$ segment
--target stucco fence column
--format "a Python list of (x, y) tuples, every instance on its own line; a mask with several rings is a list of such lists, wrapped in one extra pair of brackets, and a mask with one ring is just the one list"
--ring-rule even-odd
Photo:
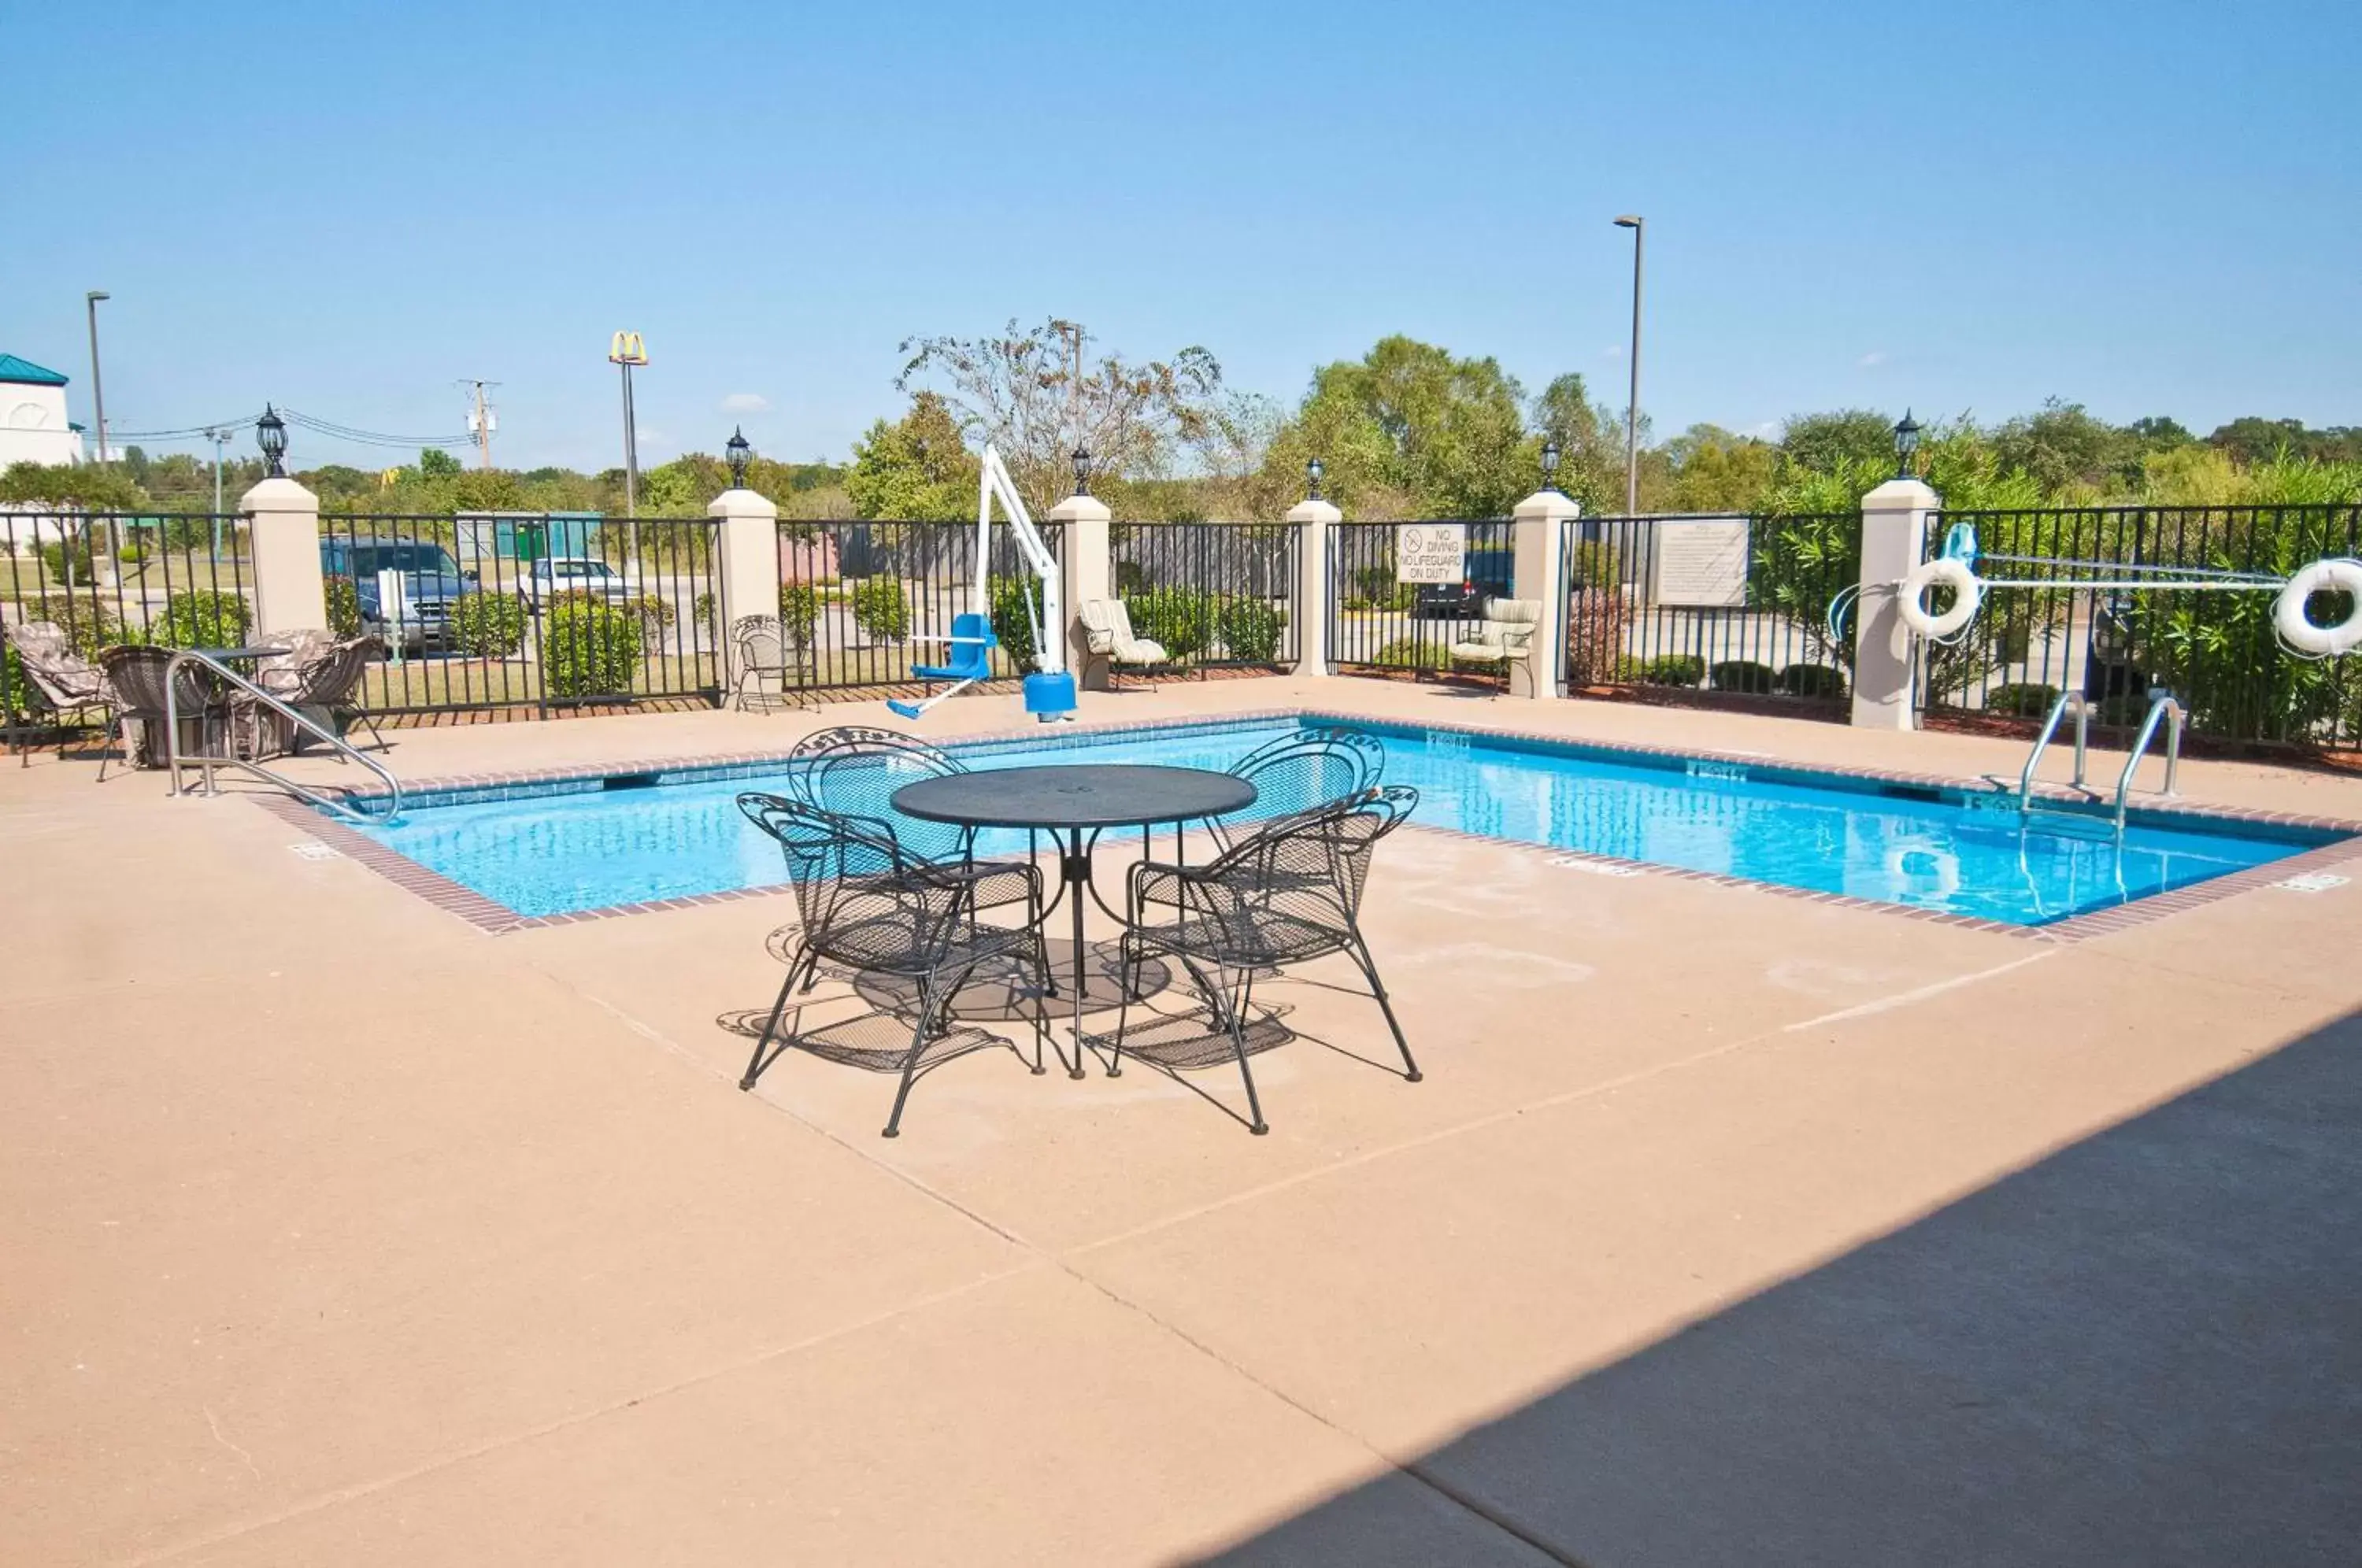
[(1899, 581), (1922, 561), (1929, 517), (1941, 505), (1936, 491), (1918, 480), (1898, 479), (1884, 483), (1861, 499), (1860, 589), (1855, 607), (1855, 655), (1850, 723), (1856, 726), (1907, 731), (1917, 726), (1914, 697), (1917, 658), (1916, 639), (1901, 616)]
[(1341, 511), (1329, 502), (1316, 497), (1298, 503), (1286, 513), (1285, 520), (1297, 528), (1294, 563), (1297, 604), (1294, 613), (1301, 617), (1297, 629), (1297, 659), (1293, 672), (1298, 676), (1327, 677), (1332, 673), (1328, 639), (1330, 598), (1334, 591), (1330, 553), (1331, 525), (1341, 521)]
[(248, 519), (248, 544), (255, 602), (251, 635), (265, 638), (299, 630), (327, 630), (328, 621), (319, 540), (319, 502), (316, 495), (292, 479), (266, 478), (240, 497), (239, 509)]
[[(1540, 612), (1529, 646), (1527, 694), (1536, 700), (1566, 695), (1565, 633), (1569, 606), (1563, 548), (1567, 524), (1581, 515), (1580, 503), (1554, 490), (1544, 490), (1521, 501), (1513, 511), (1513, 598), (1539, 602)], [(1517, 695), (1518, 681), (1510, 681), (1510, 695)]]
[(1090, 655), (1081, 613), (1086, 602), (1112, 598), (1109, 508), (1094, 496), (1072, 495), (1049, 510), (1046, 520), (1060, 525), (1061, 588), (1063, 629), (1044, 628), (1044, 635), (1065, 635), (1067, 661), (1081, 690), (1108, 690), (1109, 673), (1108, 661)]
[(716, 657), (723, 675), (720, 683), (724, 706), (741, 676), (738, 649), (732, 633), (732, 624), (746, 615), (779, 616), (782, 580), (777, 505), (754, 491), (735, 489), (723, 491), (708, 504), (708, 515), (720, 520), (715, 544), (721, 645)]

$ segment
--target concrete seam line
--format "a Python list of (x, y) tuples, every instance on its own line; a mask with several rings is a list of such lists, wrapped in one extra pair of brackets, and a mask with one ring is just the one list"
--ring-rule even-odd
[(1984, 970), (1971, 972), (1783, 1026), (1780, 1032), (1792, 1033), (1877, 1014), (1915, 1003), (2058, 956), (2063, 950), (2053, 946)]

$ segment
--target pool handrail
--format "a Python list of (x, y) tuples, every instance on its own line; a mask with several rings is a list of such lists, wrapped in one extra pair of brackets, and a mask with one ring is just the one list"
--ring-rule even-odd
[[(385, 824), (398, 820), (403, 802), (401, 784), (392, 770), (324, 725), (200, 649), (179, 651), (166, 667), (166, 750), (169, 778), (168, 794), (181, 795), (182, 768), (193, 763), (202, 769), (204, 795), (217, 794), (214, 775), (217, 766), (237, 767), (303, 800), (353, 823)], [(220, 679), (243, 691), (327, 745), (333, 751), (374, 773), (388, 788), (388, 810), (381, 816), (360, 812), (345, 801), (304, 786), (248, 758), (207, 753), (192, 759), (181, 756), (176, 677), (183, 665), (200, 665)]]

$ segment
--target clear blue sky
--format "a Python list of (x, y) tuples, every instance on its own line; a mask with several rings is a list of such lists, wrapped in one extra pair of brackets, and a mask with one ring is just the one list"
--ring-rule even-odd
[[(762, 400), (745, 431), (768, 454), (839, 457), (871, 418), (893, 412), (900, 339), (1061, 313), (1133, 356), (1204, 344), (1238, 387), (1295, 399), (1312, 369), (1396, 330), (1501, 360), (1532, 390), (1572, 368), (1620, 405), (1630, 248), (1611, 215), (1639, 210), (1651, 224), (1642, 403), (1663, 436), (1698, 420), (1748, 430), (1795, 411), (1852, 404), (1996, 417), (2059, 394), (2116, 419), (2165, 412), (2202, 431), (2241, 413), (2362, 424), (2362, 6), (1988, 0), (1974, 6), (1436, 4), (839, 5), (274, 6), (238, 13), (149, 4), (97, 10), (5, 0), (9, 127), (1, 152), (0, 348), (72, 373), (76, 417), (88, 417), (83, 291), (112, 290), (102, 318), (110, 423), (127, 430), (188, 425), (279, 402), (348, 425), (407, 433), (462, 429), (461, 376), (498, 380), (503, 464), (618, 462), (612, 330), (642, 330), (655, 361), (640, 382), (644, 461), (726, 439), (733, 393)], [(397, 459), (298, 434), (303, 462)]]

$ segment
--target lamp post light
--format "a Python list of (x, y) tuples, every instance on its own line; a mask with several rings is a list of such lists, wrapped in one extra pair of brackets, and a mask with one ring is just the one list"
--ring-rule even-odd
[(742, 426), (734, 429), (734, 435), (725, 447), (734, 489), (744, 489), (746, 471), (752, 454), (751, 445), (745, 439)]
[(1644, 230), (1644, 218), (1638, 215), (1624, 215), (1614, 218), (1615, 226), (1631, 229), (1634, 237), (1631, 337), (1630, 340), (1628, 414), (1627, 515), (1638, 513), (1637, 425), (1639, 387)]
[(1914, 418), (1907, 408), (1904, 417), (1893, 427), (1894, 446), (1897, 461), (1896, 479), (1915, 479), (1914, 459), (1920, 444), (1922, 427)]
[(86, 304), (91, 356), (94, 416), (98, 437), (97, 460), (102, 466), (106, 462), (108, 454), (96, 319), (96, 304), (112, 297), (107, 292), (93, 290), (86, 293)]
[(1071, 455), (1076, 488), (1074, 493), (1078, 496), (1089, 496), (1088, 480), (1091, 458), (1087, 447), (1079, 444)]
[(1320, 458), (1316, 456), (1308, 460), (1307, 470), (1308, 484), (1308, 500), (1317, 501), (1321, 499), (1320, 484), (1325, 473), (1325, 466)]
[(266, 461), (266, 478), (287, 478), (282, 461), (287, 446), (286, 425), (268, 403), (265, 414), (256, 421), (256, 433), (259, 445)]
[(1540, 460), (1543, 478), (1543, 489), (1547, 491), (1556, 492), (1555, 475), (1561, 461), (1561, 448), (1553, 437), (1546, 441), (1541, 450)]

